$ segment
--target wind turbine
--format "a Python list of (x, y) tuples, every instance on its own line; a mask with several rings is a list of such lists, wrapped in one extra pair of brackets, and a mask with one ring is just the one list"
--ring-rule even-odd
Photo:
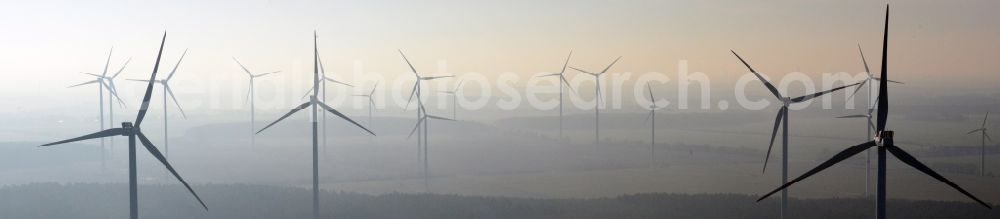
[(165, 33), (157, 56), (156, 63), (146, 88), (141, 106), (134, 124), (130, 122), (123, 122), (121, 128), (112, 128), (75, 138), (46, 144), (41, 146), (49, 146), (90, 139), (117, 136), (127, 136), (129, 140), (129, 178), (130, 200), (130, 218), (134, 219), (138, 218), (137, 174), (136, 157), (136, 136), (140, 140), (142, 145), (170, 172), (177, 178), (196, 199), (206, 211), (208, 210), (205, 204), (189, 185), (176, 171), (163, 155), (140, 130), (140, 126), (145, 116), (148, 109), (152, 92), (166, 37)]
[[(330, 77), (326, 76), (326, 74), (321, 57), (317, 56), (319, 64), (319, 71), (321, 75), (321, 80), (319, 86), (322, 91), (320, 99), (322, 102), (326, 102), (326, 94), (327, 89), (326, 82), (328, 81), (339, 84), (354, 88), (352, 87), (354, 86), (334, 79)], [(326, 114), (322, 114), (321, 118), (322, 120), (322, 138), (323, 152), (325, 153), (327, 150), (327, 119)], [(316, 85), (307, 91), (301, 98), (304, 99), (312, 94), (314, 89), (316, 89)]]
[(647, 86), (648, 96), (651, 103), (649, 107), (650, 113), (647, 115), (646, 120), (651, 122), (651, 133), (650, 137), (651, 143), (651, 149), (650, 158), (651, 166), (655, 166), (655, 145), (656, 145), (655, 141), (656, 125), (655, 123), (656, 121), (655, 117), (657, 109), (662, 109), (656, 105), (656, 100), (651, 89), (651, 87), (647, 81), (646, 88)]
[[(772, 132), (770, 144), (767, 152), (762, 170), (764, 172), (767, 166), (770, 154), (779, 126), (781, 126), (783, 131), (782, 148), (782, 183), (787, 182), (788, 160), (788, 124), (789, 116), (788, 112), (791, 104), (804, 102), (823, 95), (852, 86), (858, 85), (858, 83), (837, 87), (832, 89), (794, 98), (783, 96), (774, 86), (755, 70), (743, 59), (736, 53), (731, 50), (734, 55), (758, 78), (775, 97), (783, 103), (777, 115)], [(787, 191), (783, 190), (782, 193), (780, 218), (786, 218), (787, 212)]]
[(430, 115), (427, 113), (421, 100), (418, 97), (417, 101), (418, 105), (418, 111), (422, 112), (421, 116), (418, 120), (414, 127), (407, 138), (410, 138), (420, 127), (422, 123), (424, 125), (423, 129), (423, 138), (424, 142), (423, 149), (423, 156), (424, 180), (425, 190), (428, 190), (429, 186), (429, 166), (428, 161), (429, 149), (427, 140), (429, 137), (429, 130), (427, 126), (429, 122), (428, 119), (433, 119), (451, 121), (455, 121), (455, 120), (438, 116)]
[(368, 94), (354, 95), (356, 97), (360, 97), (367, 98), (368, 100), (368, 125), (371, 126), (372, 124), (372, 115), (376, 105), (375, 106), (374, 97), (378, 83), (377, 81), (373, 86), (371, 90)]
[[(423, 111), (422, 104), (421, 87), (422, 81), (427, 81), (445, 78), (450, 78), (454, 76), (421, 76), (400, 49), (398, 51), (411, 70), (415, 77), (415, 81), (406, 106), (407, 108), (415, 95), (419, 103), (418, 104), (417, 117), (418, 125), (425, 112)], [(427, 128), (427, 122), (423, 122), (423, 127), (418, 129), (418, 160), (423, 159), (426, 167), (426, 148), (427, 140), (425, 131)], [(426, 182), (425, 184), (425, 190), (426, 188)]]
[[(872, 132), (874, 128), (871, 115), (875, 107), (872, 102), (873, 86), (868, 82), (881, 80), (870, 72), (866, 59), (859, 43), (858, 50), (865, 69), (865, 74), (866, 78), (857, 86), (851, 96), (852, 99), (864, 85), (868, 84), (868, 98), (866, 102), (868, 106), (868, 113), (864, 115), (857, 115), (838, 117), (839, 118), (868, 118), (868, 139), (871, 139)], [(864, 196), (868, 197), (869, 191), (871, 160), (871, 151), (870, 149), (866, 151), (866, 187)], [(887, 80), (887, 81), (899, 84), (903, 84), (902, 82)]]
[(599, 144), (599, 129), (600, 131), (599, 124), (599, 111), (600, 103), (603, 102), (601, 94), (600, 83), (600, 75), (604, 74), (616, 63), (621, 59), (621, 55), (610, 64), (604, 69), (600, 72), (596, 73), (589, 72), (575, 67), (569, 67), (578, 71), (594, 76), (595, 84), (595, 140), (594, 142), (595, 146)]
[[(319, 218), (319, 192), (318, 151), (318, 116), (317, 108), (321, 108), (353, 124), (374, 136), (374, 133), (323, 102), (317, 99), (318, 89), (314, 89), (310, 100), (290, 110), (290, 111), (257, 132), (258, 134), (263, 131), (299, 111), (308, 107), (311, 108), (312, 119), (311, 123), (312, 127), (312, 161), (313, 185), (313, 218)], [(320, 85), (318, 48), (317, 41), (318, 36), (314, 30), (314, 68), (313, 87), (317, 87)]]
[[(867, 118), (867, 126), (868, 130), (866, 139), (872, 139), (872, 130), (876, 129), (872, 120), (873, 116), (872, 115), (875, 106), (869, 103), (869, 107), (866, 114), (860, 114), (852, 115), (837, 117), (838, 118)], [(869, 176), (870, 178), (871, 152), (870, 147), (866, 152), (866, 170), (865, 191), (864, 196), (868, 198), (870, 186), (869, 185), (870, 181)]]
[[(878, 160), (876, 195), (876, 218), (881, 219), (886, 218), (885, 204), (886, 198), (886, 151), (890, 153), (902, 162), (948, 185), (987, 208), (991, 207), (954, 183), (940, 175), (894, 144), (894, 132), (886, 129), (888, 110), (888, 91), (887, 80), (880, 80), (877, 110), (876, 134), (873, 140), (853, 146), (847, 148), (826, 161), (795, 179), (766, 194), (757, 200), (758, 202), (806, 178), (872, 147), (876, 147)], [(883, 37), (883, 44), (882, 65), (880, 75), (882, 79), (887, 79), (887, 49), (889, 8), (887, 4), (886, 13), (885, 31)]]
[(279, 73), (280, 71), (269, 72), (254, 74), (250, 71), (243, 65), (233, 56), (233, 60), (241, 67), (243, 71), (247, 73), (249, 80), (248, 96), (244, 104), (249, 100), (250, 108), (251, 120), (250, 124), (251, 130), (251, 144), (254, 145), (255, 143), (255, 135), (252, 133), (256, 130), (255, 127), (255, 99), (254, 97), (255, 79), (264, 76), (271, 74)]
[(559, 91), (559, 115), (560, 139), (564, 138), (563, 137), (563, 96), (564, 98), (563, 89), (564, 84), (572, 93), (576, 93), (576, 92), (569, 83), (565, 76), (565, 71), (568, 65), (568, 63), (572, 55), (572, 50), (567, 57), (567, 58), (562, 69), (559, 73), (555, 73), (551, 74), (538, 76), (539, 77), (549, 77), (558, 76), (560, 81), (559, 86), (560, 84)]
[(164, 134), (164, 152), (166, 157), (169, 157), (168, 132), (168, 116), (167, 97), (169, 96), (175, 104), (175, 105), (181, 113), (184, 119), (186, 119), (186, 115), (183, 110), (180, 106), (178, 102), (169, 85), (169, 82), (172, 78), (176, 72), (181, 62), (185, 56), (187, 51), (185, 50), (177, 62), (172, 70), (165, 79), (156, 80), (154, 77), (154, 79), (146, 80), (129, 79), (130, 81), (149, 82), (152, 80), (153, 83), (161, 85), (164, 93), (163, 98), (163, 104)]
[(987, 112), (982, 123), (981, 128), (974, 130), (968, 132), (967, 134), (972, 134), (976, 132), (980, 132), (982, 136), (981, 160), (981, 176), (985, 176), (985, 143), (987, 139), (991, 142), (992, 142), (992, 140), (990, 136), (989, 136), (987, 132), (988, 130), (986, 126), (989, 113), (990, 112)]
[[(84, 85), (97, 83), (99, 88), (99, 111), (100, 129), (104, 130), (105, 126), (104, 115), (104, 89), (108, 88), (108, 104), (109, 110), (113, 110), (111, 102), (112, 96), (116, 98), (121, 104), (121, 100), (118, 96), (115, 88), (109, 79), (117, 76), (124, 68), (124, 64), (120, 70), (111, 77), (107, 77), (107, 74), (113, 49), (113, 47), (109, 50), (109, 54), (104, 69), (100, 75), (89, 73), (85, 73), (96, 77), (96, 79), (82, 83), (70, 86), (68, 87), (70, 88)], [(103, 170), (105, 167), (107, 151), (104, 139), (100, 139), (101, 151), (101, 166)], [(110, 126), (113, 126), (113, 111), (109, 116), (112, 122)], [(126, 61), (126, 66), (129, 61)]]
[(449, 91), (439, 91), (442, 93), (452, 96), (452, 112), (453, 110), (452, 118), (453, 120), (457, 120), (457, 99), (458, 101), (457, 95), (464, 81), (465, 80), (461, 81), (460, 81), (454, 89)]

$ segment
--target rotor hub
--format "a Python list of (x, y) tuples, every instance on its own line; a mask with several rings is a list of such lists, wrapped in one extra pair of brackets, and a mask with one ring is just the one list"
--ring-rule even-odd
[(128, 136), (133, 135), (138, 131), (138, 127), (134, 127), (132, 123), (130, 122), (122, 122), (122, 127), (124, 131), (122, 132), (122, 136)]
[(893, 145), (893, 138), (894, 132), (892, 131), (879, 131), (881, 132), (877, 132), (877, 133), (874, 140), (875, 140), (877, 146), (879, 147), (883, 147)]
[(782, 97), (784, 98), (781, 98), (782, 103), (786, 106), (788, 106), (792, 103), (791, 98), (787, 97)]

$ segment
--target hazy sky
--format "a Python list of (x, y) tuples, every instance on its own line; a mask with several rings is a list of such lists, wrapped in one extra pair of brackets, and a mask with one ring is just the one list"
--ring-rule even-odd
[[(261, 95), (298, 97), (305, 90), (311, 68), (311, 32), (316, 29), (320, 36), (320, 49), (329, 72), (351, 72), (356, 62), (363, 63), (365, 72), (378, 72), (389, 78), (406, 75), (407, 69), (395, 50), (403, 49), (418, 68), (433, 75), (440, 61), (446, 61), (448, 73), (480, 72), (489, 75), (511, 71), (527, 77), (538, 72), (557, 71), (569, 50), (576, 51), (570, 65), (597, 70), (618, 56), (625, 56), (612, 73), (677, 72), (678, 60), (688, 60), (691, 72), (704, 72), (712, 78), (714, 86), (731, 84), (745, 69), (727, 50), (734, 49), (749, 60), (755, 67), (773, 77), (798, 69), (817, 78), (821, 72), (862, 72), (856, 46), (860, 42), (877, 70), (884, 1), (777, 1), (761, 2), (727, 1), (451, 1), (445, 0), (419, 1), (43, 1), (0, 2), (0, 75), (0, 100), (30, 105), (44, 101), (93, 102), (94, 88), (64, 88), (91, 79), (77, 72), (101, 72), (110, 47), (116, 47), (110, 63), (115, 69), (128, 57), (134, 58), (121, 78), (146, 78), (152, 66), (159, 37), (164, 30), (169, 32), (162, 69), (170, 69), (184, 48), (190, 50), (178, 73), (175, 90), (182, 99), (196, 98), (207, 92), (230, 92), (226, 97), (242, 97), (246, 81), (231, 57), (236, 56), (253, 71), (284, 71), (262, 86), (298, 87), (285, 93), (265, 92)], [(894, 78), (907, 81), (947, 80), (946, 86), (988, 85), (1000, 81), (994, 71), (1000, 68), (1000, 14), (994, 12), (1000, 5), (997, 1), (901, 1), (892, 3), (890, 62)], [(132, 97), (138, 92), (136, 84), (120, 81)], [(350, 73), (336, 76), (351, 81)], [(359, 91), (369, 86), (358, 81)]]

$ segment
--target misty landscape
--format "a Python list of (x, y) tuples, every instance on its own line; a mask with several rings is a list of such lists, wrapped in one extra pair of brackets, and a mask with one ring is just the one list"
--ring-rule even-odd
[[(990, 137), (1000, 124), (990, 112), (1000, 110), (1000, 76), (994, 74), (1000, 56), (998, 3), (983, 1), (947, 3), (933, 1), (816, 3), (771, 0), (762, 4), (677, 1), (608, 2), (547, 0), (533, 3), (430, 1), (324, 2), (294, 1), (138, 3), (99, 0), (91, 2), (0, 3), (0, 26), (7, 30), (0, 58), (0, 184), (0, 218), (1000, 218), (1000, 144)], [(92, 16), (79, 11), (120, 11)]]

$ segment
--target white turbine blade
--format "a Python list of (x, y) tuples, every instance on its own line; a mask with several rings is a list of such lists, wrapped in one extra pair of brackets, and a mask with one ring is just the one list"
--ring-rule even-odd
[(354, 87), (354, 86), (337, 80), (327, 77), (325, 77), (325, 80), (335, 83), (336, 83), (350, 87)]
[(252, 82), (249, 82), (248, 88), (249, 88), (244, 102), (243, 105), (245, 106), (249, 101), (251, 97), (251, 95), (253, 91)]
[(562, 83), (564, 83), (569, 90), (574, 94), (578, 94), (572, 87), (569, 83), (567, 79), (563, 76), (565, 75), (560, 75), (560, 79)]
[(553, 74), (548, 74), (536, 76), (537, 77), (543, 77), (558, 76), (562, 74), (559, 73), (551, 73)]
[(176, 106), (182, 114), (182, 115), (186, 120), (186, 115), (184, 111), (179, 104), (179, 103), (176, 98), (169, 85), (166, 84), (162, 85), (166, 88), (167, 94), (172, 99)]
[(94, 80), (90, 81), (74, 85), (67, 87), (70, 88), (80, 86), (88, 84), (97, 83), (100, 81), (98, 80)]
[(121, 68), (114, 74), (110, 77), (110, 79), (114, 79), (115, 78), (122, 73), (125, 68), (129, 63), (132, 58), (130, 56), (123, 64)]
[(60, 141), (55, 142), (42, 145), (40, 146), (49, 146), (67, 143), (85, 140), (97, 138), (109, 137), (111, 136), (120, 135), (124, 132), (122, 128), (112, 128), (114, 129), (109, 129), (97, 132), (79, 137)]
[(253, 75), (251, 76), (255, 78), (257, 77), (261, 77), (267, 75), (280, 73), (282, 71), (274, 71), (272, 72), (268, 72), (255, 75)]
[(244, 70), (249, 76), (253, 77), (254, 75), (243, 65), (234, 57), (231, 58), (243, 69), (241, 70)]
[(310, 101), (300, 105), (295, 108), (292, 109), (287, 113), (268, 125), (256, 132), (258, 134), (263, 131), (272, 126), (285, 119), (295, 113), (307, 107), (314, 102)]
[(414, 67), (405, 55), (401, 50), (398, 50), (400, 54), (404, 59), (407, 64), (415, 75), (419, 75)]
[(870, 80), (867, 79), (860, 81), (858, 86), (857, 86), (849, 97), (849, 99), (853, 99), (854, 97), (860, 90), (860, 89)]
[(109, 67), (110, 61), (112, 54), (113, 50), (113, 46), (109, 51), (109, 53), (107, 59), (106, 64), (103, 71), (101, 75), (101, 77), (105, 77), (107, 73)]
[(177, 172), (167, 160), (165, 156), (157, 149), (145, 135), (140, 132), (137, 135), (142, 144), (161, 164), (178, 180), (182, 183), (185, 187), (196, 199), (203, 207), (207, 211), (208, 209), (206, 205), (190, 186)]
[(601, 74), (605, 73), (614, 65), (622, 58), (620, 55), (619, 57), (615, 59), (615, 60), (599, 73), (597, 74)]
[(570, 66), (569, 68), (573, 69), (580, 72), (592, 75), (597, 75), (594, 73), (592, 73), (578, 68)]
[(418, 130), (421, 124), (426, 118), (427, 117), (421, 117), (417, 122), (416, 124), (407, 137), (407, 139), (410, 139), (414, 133)]
[(440, 120), (455, 121), (455, 120), (448, 118), (437, 116), (430, 115), (426, 115), (427, 118), (435, 119)]
[(373, 97), (376, 91), (377, 85), (378, 87), (379, 82), (376, 82), (373, 86), (371, 92), (369, 93), (369, 97)]
[(448, 75), (450, 76), (439, 76), (425, 77), (421, 77), (420, 80), (431, 80), (445, 78), (450, 78), (455, 77), (452, 75)]
[(561, 71), (560, 70), (560, 75), (564, 73), (565, 73), (566, 68), (568, 67), (568, 62), (569, 62), (573, 52), (572, 50), (567, 57), (566, 62), (565, 60), (564, 65)]
[(323, 108), (329, 112), (351, 123), (369, 133), (374, 136), (376, 134), (375, 133), (358, 123), (336, 110), (329, 106), (324, 103), (317, 100), (316, 103)]
[(313, 92), (313, 89), (315, 88), (311, 88), (305, 93), (306, 94), (302, 96), (301, 99), (305, 99), (305, 98), (310, 96)]
[(186, 55), (187, 49), (182, 53), (182, 55), (171, 72), (169, 73), (164, 81), (168, 81), (173, 77), (177, 70), (179, 66), (179, 65)]

